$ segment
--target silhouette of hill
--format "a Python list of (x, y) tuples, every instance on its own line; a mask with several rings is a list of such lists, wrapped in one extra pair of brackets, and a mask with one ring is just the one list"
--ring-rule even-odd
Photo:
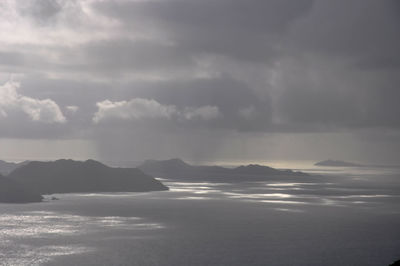
[(290, 170), (280, 170), (265, 166), (252, 164), (245, 166), (241, 166), (234, 168), (227, 168), (219, 166), (193, 166), (179, 159), (172, 159), (168, 160), (147, 160), (137, 168), (148, 174), (159, 177), (170, 178), (197, 178), (210, 180), (227, 181), (247, 181), (262, 180), (274, 178), (291, 177), (305, 177), (310, 175), (300, 172), (294, 172)]
[(42, 201), (43, 197), (39, 194), (31, 191), (26, 188), (22, 185), (15, 181), (6, 177), (4, 177), (0, 175), (0, 202), (5, 203), (21, 203), (38, 202)]
[(84, 162), (63, 159), (50, 162), (40, 162), (34, 161), (13, 171), (8, 177), (28, 187), (41, 194), (65, 193), (84, 192), (139, 192), (169, 190), (162, 183), (136, 168), (112, 168), (93, 160), (88, 160)]
[(28, 161), (24, 161), (20, 163), (7, 162), (2, 160), (0, 160), (0, 174), (5, 175), (7, 175), (17, 168), (21, 166), (25, 165), (30, 162)]
[(321, 161), (314, 164), (316, 166), (323, 166), (340, 167), (362, 167), (365, 165), (357, 164), (355, 163), (342, 161), (338, 160), (333, 160), (329, 159), (327, 160)]

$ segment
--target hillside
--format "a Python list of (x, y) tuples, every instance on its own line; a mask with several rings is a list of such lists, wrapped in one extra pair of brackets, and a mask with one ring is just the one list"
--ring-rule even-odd
[(0, 203), (21, 203), (38, 202), (42, 201), (43, 197), (39, 194), (31, 191), (23, 186), (17, 182), (6, 177), (0, 176)]
[(138, 169), (134, 168), (112, 168), (93, 160), (88, 160), (84, 162), (69, 160), (58, 160), (50, 162), (31, 162), (17, 169), (10, 174), (9, 178), (15, 180), (41, 194), (65, 193), (84, 192), (139, 192), (169, 190), (162, 183)]

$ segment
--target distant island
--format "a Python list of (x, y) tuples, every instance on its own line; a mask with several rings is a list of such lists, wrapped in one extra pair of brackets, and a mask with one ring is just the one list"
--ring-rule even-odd
[(364, 167), (365, 165), (349, 162), (337, 160), (333, 160), (329, 159), (327, 160), (321, 161), (314, 164), (316, 166), (323, 166), (340, 167)]
[(0, 175), (0, 203), (24, 203), (37, 202), (41, 202), (43, 198), (40, 194), (32, 191), (21, 184), (9, 178)]
[(290, 170), (281, 170), (265, 166), (254, 164), (233, 168), (229, 168), (218, 166), (197, 166), (189, 164), (180, 159), (174, 158), (176, 159), (162, 160), (147, 160), (141, 165), (138, 168), (144, 172), (153, 176), (173, 179), (178, 178), (192, 178), (214, 180), (227, 182), (234, 181), (258, 181), (275, 179), (279, 180), (283, 178), (292, 179), (303, 177), (310, 177), (307, 173), (297, 172)]
[(103, 192), (136, 192), (159, 191), (168, 190), (168, 188), (159, 181), (148, 175), (136, 168), (112, 168), (93, 160), (81, 161), (67, 160), (63, 159), (50, 162), (43, 162), (33, 161), (23, 166), (16, 169), (7, 177), (40, 194), (68, 193)]

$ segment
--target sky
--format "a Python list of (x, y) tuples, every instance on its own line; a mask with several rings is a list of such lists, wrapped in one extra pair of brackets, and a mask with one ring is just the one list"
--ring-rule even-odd
[(191, 162), (237, 162), (281, 160), (321, 160), (329, 158), (359, 162), (400, 164), (400, 1), (379, 0), (295, 0), (132, 0), (103, 1), (99, 0), (1, 0), (0, 5), (0, 158), (9, 160), (70, 158), (77, 159), (93, 158), (105, 161), (135, 161), (149, 159), (183, 158)]

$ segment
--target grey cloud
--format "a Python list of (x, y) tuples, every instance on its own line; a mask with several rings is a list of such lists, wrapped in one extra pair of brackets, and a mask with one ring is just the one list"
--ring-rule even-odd
[(77, 56), (81, 55), (84, 63), (82, 66), (70, 66), (73, 68), (83, 69), (89, 71), (97, 70), (103, 73), (123, 73), (129, 71), (136, 71), (143, 72), (151, 70), (155, 71), (160, 70), (173, 72), (183, 68), (189, 67), (195, 63), (193, 55), (184, 50), (178, 48), (172, 45), (160, 43), (148, 40), (141, 40), (133, 41), (122, 38), (109, 40), (96, 41), (85, 44), (76, 51)]
[[(280, 120), (287, 124), (286, 128), (290, 130), (311, 131), (315, 130), (332, 131), (347, 129), (383, 127), (388, 128), (398, 128), (400, 124), (397, 118), (400, 114), (400, 109), (395, 99), (400, 98), (400, 93), (396, 85), (400, 80), (396, 74), (384, 75), (345, 68), (328, 66), (322, 67), (318, 70), (309, 65), (309, 62), (300, 60), (296, 62), (291, 61), (282, 64), (282, 75), (277, 85), (281, 88), (274, 107), (275, 112)], [(312, 64), (323, 64), (323, 62), (317, 61)]]
[(19, 47), (13, 48), (9, 48), (5, 51), (0, 51), (0, 67), (5, 71), (10, 71), (13, 66), (13, 72), (35, 73), (45, 75), (50, 73), (56, 75), (60, 75), (67, 79), (76, 79), (76, 76), (83, 75), (95, 80), (98, 79), (121, 78), (135, 74), (139, 77), (163, 76), (174, 75), (174, 73), (186, 72), (190, 75), (195, 74), (198, 62), (196, 55), (187, 50), (171, 45), (148, 40), (137, 40), (133, 41), (123, 37), (104, 40), (95, 40), (72, 47), (62, 45), (58, 46), (50, 45), (46, 47), (46, 51), (36, 45), (27, 46), (33, 51), (28, 51)]
[(352, 60), (355, 65), (371, 68), (381, 68), (394, 67), (398, 68), (400, 65), (400, 53), (398, 48), (400, 45), (400, 10), (398, 1), (388, 0), (380, 1), (368, 0), (364, 1), (360, 0), (346, 1), (323, 1), (316, 1), (310, 15), (294, 24), (287, 39), (289, 44), (293, 50), (299, 51), (299, 49), (314, 53), (319, 53), (323, 55), (341, 56), (344, 62)]
[(279, 45), (280, 35), (284, 33), (292, 22), (304, 16), (312, 6), (312, 0), (288, 1), (284, 0), (262, 1), (172, 1), (128, 2), (100, 2), (95, 5), (103, 13), (130, 25), (135, 24), (144, 25), (151, 29), (155, 28), (165, 35), (180, 49), (189, 50), (195, 54), (203, 53), (220, 54), (243, 60), (263, 62), (276, 56), (279, 51)]
[(20, 53), (16, 52), (4, 51), (0, 51), (0, 64), (7, 67), (14, 66), (22, 65), (24, 62), (24, 58)]
[(56, 17), (56, 15), (62, 11), (64, 1), (58, 0), (30, 0), (25, 2), (19, 6), (19, 12), (23, 15), (29, 16), (34, 21), (39, 24), (46, 24)]

